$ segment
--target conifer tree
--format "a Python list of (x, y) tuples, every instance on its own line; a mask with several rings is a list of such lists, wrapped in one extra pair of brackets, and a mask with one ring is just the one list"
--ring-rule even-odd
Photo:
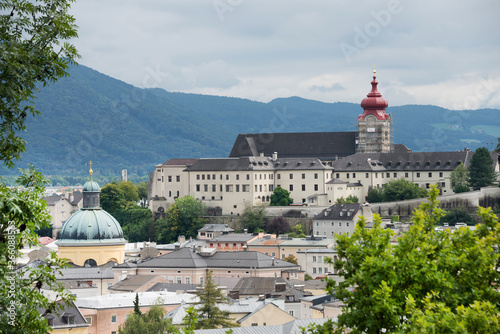
[(490, 155), (489, 151), (484, 147), (479, 147), (475, 152), (471, 159), (469, 169), (469, 186), (474, 190), (478, 190), (482, 187), (489, 186), (493, 185), (496, 179), (496, 174), (493, 168), (493, 160)]
[(141, 313), (139, 303), (139, 297), (137, 292), (136, 295), (134, 302), (134, 313), (139, 316), (142, 315), (142, 311)]

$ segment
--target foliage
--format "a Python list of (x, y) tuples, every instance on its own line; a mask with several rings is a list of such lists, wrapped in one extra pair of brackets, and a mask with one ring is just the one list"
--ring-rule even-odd
[(274, 233), (277, 235), (283, 234), (289, 232), (290, 232), (290, 225), (288, 221), (288, 220), (281, 216), (278, 216), (273, 219), (266, 224), (266, 231), (269, 233)]
[(380, 216), (375, 215), (373, 227), (367, 230), (365, 218), (359, 220), (352, 235), (339, 235), (337, 241), (337, 249), (338, 259), (334, 265), (338, 272), (345, 280), (336, 286), (334, 281), (327, 280), (327, 289), (347, 305), (338, 319), (336, 332), (341, 333), (348, 329), (355, 333), (370, 333), (411, 331), (417, 332), (419, 328), (433, 328), (431, 324), (446, 318), (448, 325), (453, 325), (450, 320), (452, 316), (469, 329), (480, 318), (485, 328), (489, 328), (499, 320), (495, 317), (499, 313), (500, 297), (496, 289), (500, 281), (500, 263), (498, 246), (500, 242), (500, 225), (497, 218), (489, 209), (479, 208), (478, 213), (483, 223), (474, 231), (463, 228), (452, 233), (448, 231), (435, 231), (434, 227), (444, 215), (444, 211), (439, 208), (437, 198), (439, 191), (437, 186), (432, 186), (429, 192), (428, 201), (424, 203), (414, 212), (410, 229), (399, 238), (397, 246), (392, 246), (390, 242), (393, 231), (382, 229)]
[(197, 231), (204, 226), (207, 220), (201, 216), (205, 215), (206, 209), (203, 203), (188, 195), (175, 200), (175, 203), (170, 206), (166, 213), (165, 219), (159, 220), (156, 223), (156, 241), (162, 243), (168, 243), (176, 241), (178, 236), (183, 235), (188, 238), (197, 236)]
[(290, 197), (290, 192), (285, 189), (281, 187), (276, 187), (270, 197), (270, 205), (273, 206), (287, 206), (292, 205), (293, 201)]
[(140, 309), (139, 298), (138, 294), (136, 291), (136, 296), (134, 302), (134, 314), (139, 315), (139, 316), (143, 314), (142, 313)]
[(304, 276), (304, 280), (306, 281), (314, 279), (312, 277), (312, 276), (306, 273)]
[(154, 305), (144, 314), (140, 315), (135, 312), (131, 312), (127, 317), (125, 323), (119, 327), (119, 334), (152, 334), (177, 333), (179, 332), (172, 324), (172, 319), (164, 317), (165, 311), (162, 305), (159, 302)]
[(251, 233), (256, 232), (264, 228), (266, 224), (266, 220), (265, 215), (266, 215), (265, 206), (263, 205), (252, 206), (251, 204), (247, 204), (242, 214), (240, 219), (242, 228), (247, 229)]
[(478, 190), (482, 187), (489, 186), (493, 185), (496, 180), (496, 174), (493, 168), (493, 161), (488, 150), (484, 147), (479, 147), (475, 152), (471, 159), (469, 167), (469, 186), (474, 190)]
[(338, 198), (336, 202), (336, 204), (340, 205), (347, 204), (353, 204), (358, 203), (359, 200), (357, 196), (351, 195), (348, 196), (348, 197), (344, 199), (343, 197)]
[(451, 172), (450, 178), (451, 186), (452, 190), (456, 193), (468, 192), (470, 190), (468, 182), (469, 178), (469, 173), (467, 169), (462, 162), (460, 164), (456, 169)]
[(0, 3), (0, 79), (0, 160), (11, 169), (14, 165), (14, 160), (20, 160), (20, 155), (25, 149), (25, 142), (18, 134), (26, 130), (26, 122), (28, 115), (35, 116), (41, 114), (34, 106), (35, 94), (37, 90), (37, 83), (44, 86), (67, 75), (68, 65), (74, 63), (79, 56), (74, 46), (64, 41), (77, 37), (77, 32), (74, 17), (68, 14), (72, 0), (42, 0), (35, 3), (23, 0), (5, 0)]
[(118, 183), (118, 187), (120, 191), (123, 195), (123, 197), (126, 202), (130, 202), (137, 203), (139, 200), (139, 194), (137, 186), (136, 186), (130, 181), (121, 181)]
[(421, 188), (417, 185), (403, 178), (398, 180), (392, 180), (385, 184), (383, 191), (385, 201), (396, 201), (412, 199), (417, 198), (424, 198), (427, 193), (425, 189)]
[(137, 185), (138, 194), (141, 206), (145, 208), (147, 207), (147, 201), (148, 197), (147, 190), (147, 184), (146, 182), (142, 182)]
[(44, 313), (51, 313), (59, 308), (55, 300), (50, 300), (41, 293), (40, 289), (42, 285), (56, 292), (57, 298), (67, 302), (75, 299), (65, 291), (62, 283), (58, 284), (55, 276), (59, 269), (67, 266), (67, 261), (58, 258), (53, 251), (45, 264), (33, 269), (24, 266), (16, 271), (16, 259), (21, 256), (20, 249), (24, 246), (28, 247), (38, 245), (38, 237), (34, 231), (49, 227), (50, 217), (46, 203), (43, 199), (46, 179), (31, 166), (29, 170), (22, 171), (22, 175), (18, 179), (18, 187), (10, 189), (0, 183), (0, 287), (0, 321), (2, 325), (1, 333), (45, 333), (50, 331), (47, 321), (39, 312), (38, 307)]
[(308, 333), (313, 334), (329, 334), (334, 332), (334, 328), (335, 324), (333, 320), (332, 319), (328, 319), (321, 325), (317, 325), (311, 324), (306, 328), (301, 327), (301, 333), (304, 334)]
[(294, 238), (302, 238), (306, 237), (305, 233), (304, 232), (304, 228), (302, 224), (299, 223), (297, 224), (291, 228), (292, 232), (287, 234), (289, 235), (287, 236)]
[(186, 315), (183, 320), (184, 326), (184, 331), (183, 329), (184, 334), (194, 334), (198, 321), (198, 316), (194, 306), (190, 306), (186, 311)]
[(196, 294), (200, 301), (196, 303), (197, 307), (196, 310), (198, 314), (198, 318), (197, 329), (212, 329), (222, 327), (237, 327), (238, 324), (229, 319), (229, 311), (223, 311), (219, 309), (220, 304), (229, 304), (229, 299), (215, 283), (212, 277), (212, 272), (208, 270), (205, 283), (202, 289), (197, 290)]
[(376, 203), (383, 202), (384, 200), (384, 198), (383, 189), (377, 188), (373, 187), (375, 188), (370, 188), (367, 195), (367, 201), (370, 203)]
[(461, 222), (465, 223), (468, 225), (473, 225), (476, 223), (475, 222), (470, 214), (468, 213), (466, 208), (455, 208), (451, 210), (446, 212), (444, 216), (441, 218), (440, 223), (448, 223), (452, 226), (456, 224), (454, 223)]
[(293, 254), (289, 254), (291, 255), (287, 256), (281, 260), (291, 263), (296, 264), (298, 264), (298, 260)]
[(139, 242), (151, 240), (156, 240), (155, 231), (152, 213), (149, 209), (140, 207), (140, 206), (134, 204), (118, 210), (113, 213), (114, 218), (121, 224), (125, 239), (129, 242)]
[(125, 199), (124, 195), (119, 187), (117, 183), (110, 183), (101, 188), (100, 199), (100, 204), (103, 210), (108, 212), (113, 215), (117, 211), (125, 206)]

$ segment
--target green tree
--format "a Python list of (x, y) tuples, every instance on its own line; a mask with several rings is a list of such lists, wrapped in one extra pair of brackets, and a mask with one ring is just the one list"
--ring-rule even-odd
[(130, 181), (121, 181), (117, 184), (119, 189), (123, 195), (123, 197), (126, 202), (131, 202), (136, 203), (140, 200), (139, 195), (138, 188)]
[(490, 186), (493, 185), (496, 180), (496, 174), (493, 168), (493, 161), (488, 150), (484, 147), (479, 147), (475, 152), (471, 159), (469, 167), (469, 186), (474, 190), (478, 190), (482, 187)]
[[(419, 328), (430, 328), (434, 332), (441, 332), (430, 325), (453, 315), (455, 319), (464, 321), (467, 329), (475, 323), (475, 316), (479, 316), (485, 325), (480, 328), (491, 328), (498, 320), (500, 297), (496, 289), (500, 281), (500, 261), (498, 244), (500, 244), (500, 225), (496, 216), (489, 209), (479, 208), (478, 213), (482, 220), (476, 230), (460, 229), (452, 233), (448, 231), (435, 231), (434, 227), (445, 214), (439, 207), (437, 186), (432, 186), (429, 192), (428, 201), (424, 203), (414, 212), (410, 229), (399, 238), (397, 245), (392, 246), (390, 242), (393, 232), (382, 228), (380, 217), (375, 214), (373, 228), (367, 229), (364, 217), (357, 224), (354, 232), (351, 236), (343, 235), (338, 236), (336, 249), (338, 258), (334, 265), (344, 280), (337, 285), (331, 280), (327, 280), (327, 289), (347, 305), (338, 319), (336, 332), (341, 333), (348, 329), (354, 333), (409, 332), (417, 332)], [(459, 317), (468, 314), (468, 318)]]
[(134, 302), (134, 314), (139, 315), (139, 316), (143, 314), (142, 313), (140, 309), (139, 297), (137, 292), (136, 291), (136, 296)]
[(179, 235), (183, 235), (187, 237), (197, 237), (197, 231), (208, 221), (202, 217), (206, 212), (206, 208), (201, 202), (196, 200), (193, 196), (185, 196), (175, 200), (175, 203), (170, 206), (166, 213), (165, 219), (159, 220), (156, 223), (156, 238), (157, 242), (168, 243), (176, 241)]
[(367, 201), (370, 203), (377, 203), (382, 202), (384, 201), (384, 197), (383, 190), (379, 188), (377, 188), (373, 187), (375, 188), (370, 188), (367, 195)]
[(120, 209), (125, 207), (125, 199), (123, 194), (117, 183), (110, 183), (101, 188), (100, 198), (100, 202), (102, 209), (112, 214), (112, 215)]
[(242, 228), (247, 229), (251, 233), (260, 231), (264, 231), (263, 230), (266, 224), (266, 220), (265, 215), (266, 213), (265, 206), (263, 205), (252, 206), (251, 204), (247, 204), (241, 216), (241, 222)]
[(336, 200), (336, 204), (340, 205), (347, 204), (355, 204), (359, 202), (359, 201), (358, 197), (353, 195), (349, 195), (348, 197), (344, 199), (345, 198), (341, 197)]
[(444, 216), (442, 217), (440, 222), (443, 223), (447, 223), (451, 226), (455, 225), (455, 223), (460, 222), (466, 223), (468, 225), (474, 225), (474, 221), (471, 215), (468, 213), (466, 208), (455, 208), (451, 210), (446, 212)]
[(229, 303), (229, 299), (215, 283), (212, 277), (212, 272), (208, 270), (205, 283), (202, 289), (197, 290), (197, 295), (200, 301), (196, 303), (197, 306), (196, 310), (198, 314), (198, 318), (197, 329), (212, 329), (222, 327), (236, 327), (239, 325), (229, 318), (229, 311), (224, 311), (220, 310), (219, 306)]
[(297, 224), (291, 228), (292, 232), (287, 234), (289, 237), (298, 238), (302, 238), (306, 237), (305, 233), (304, 232), (304, 228), (302, 224), (300, 223)]
[(149, 209), (140, 207), (140, 206), (133, 204), (113, 212), (113, 215), (117, 220), (121, 224), (125, 239), (131, 242), (138, 242), (151, 240), (155, 240), (155, 234), (153, 229), (152, 231), (153, 221), (153, 217), (152, 213)]
[(0, 160), (9, 167), (15, 166), (13, 160), (19, 160), (21, 154), (25, 149), (25, 142), (18, 134), (26, 130), (26, 122), (28, 115), (35, 116), (40, 114), (34, 107), (35, 94), (39, 85), (46, 85), (68, 75), (66, 71), (75, 61), (79, 56), (74, 46), (66, 42), (77, 36), (77, 28), (74, 17), (68, 14), (72, 0), (41, 0), (34, 3), (30, 1), (20, 0), (2, 0), (0, 4), (0, 133)]
[(467, 169), (464, 165), (463, 163), (460, 163), (455, 170), (452, 171), (450, 177), (451, 187), (454, 192), (457, 193), (467, 192), (470, 191), (469, 185), (468, 180), (469, 182), (469, 173)]
[(293, 201), (290, 197), (290, 192), (285, 189), (281, 187), (276, 187), (270, 197), (270, 205), (273, 206), (287, 206), (292, 205)]
[(274, 218), (266, 224), (266, 231), (269, 233), (274, 233), (278, 235), (290, 232), (290, 225), (287, 219), (281, 216), (279, 216)]
[(284, 258), (283, 257), (283, 261), (285, 261), (291, 263), (298, 264), (298, 259), (292, 254), (290, 254), (290, 255)]
[(405, 179), (400, 179), (398, 180), (392, 180), (385, 184), (383, 191), (385, 201), (396, 201), (412, 199), (417, 198), (425, 198), (427, 194), (426, 190), (411, 182)]
[[(67, 302), (75, 299), (64, 288), (63, 283), (56, 283), (56, 274), (60, 268), (68, 267), (66, 261), (59, 259), (55, 253), (51, 253), (45, 264), (33, 269), (26, 267), (16, 270), (16, 259), (22, 255), (20, 249), (25, 246), (29, 247), (38, 245), (38, 237), (34, 231), (45, 228), (50, 226), (50, 215), (48, 211), (47, 202), (43, 200), (46, 179), (31, 166), (29, 170), (22, 171), (22, 176), (17, 179), (18, 188), (7, 188), (4, 184), (0, 184), (0, 310), (1, 333), (46, 333), (50, 331), (47, 321), (40, 313), (37, 308), (44, 310), (43, 314), (55, 312), (59, 307), (55, 300), (60, 299)], [(40, 292), (42, 285), (58, 294), (56, 299), (49, 299)]]
[(140, 205), (143, 207), (147, 207), (147, 199), (148, 201), (147, 195), (148, 197), (147, 190), (147, 184), (146, 182), (142, 182), (137, 185), (138, 194), (140, 202)]
[(144, 314), (138, 314), (132, 311), (127, 317), (124, 324), (119, 327), (119, 334), (154, 334), (175, 333), (179, 333), (178, 329), (172, 324), (172, 318), (165, 318), (165, 311), (163, 306), (158, 302), (153, 306)]
[[(18, 0), (0, 1), (0, 161), (9, 168), (14, 167), (14, 160), (19, 160), (21, 154), (25, 149), (25, 142), (18, 134), (26, 130), (26, 121), (29, 115), (34, 117), (40, 113), (33, 106), (38, 85), (45, 85), (67, 75), (68, 66), (79, 56), (73, 45), (64, 42), (78, 36), (73, 17), (68, 13), (72, 0), (43, 0), (36, 2)], [(33, 269), (25, 267), (15, 271), (16, 259), (21, 256), (20, 247), (38, 245), (38, 237), (34, 231), (49, 227), (50, 217), (46, 203), (43, 198), (46, 181), (30, 164), (30, 170), (22, 172), (22, 176), (18, 178), (16, 188), (8, 188), (1, 182), (0, 187), (0, 287), (0, 321), (2, 325), (1, 333), (45, 333), (51, 330), (43, 315), (57, 310), (59, 304), (54, 300), (61, 299), (66, 302), (75, 299), (64, 291), (62, 284), (57, 284), (54, 273), (68, 264), (52, 253), (46, 264)], [(42, 285), (56, 292), (57, 298), (51, 301), (40, 292)], [(45, 310), (41, 315), (38, 308)]]

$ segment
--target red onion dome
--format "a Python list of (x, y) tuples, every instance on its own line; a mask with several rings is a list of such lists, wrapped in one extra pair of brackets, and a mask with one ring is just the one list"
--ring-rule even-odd
[(360, 106), (364, 109), (364, 113), (357, 118), (360, 119), (364, 119), (369, 113), (375, 116), (379, 119), (387, 119), (388, 115), (385, 112), (385, 108), (389, 107), (386, 99), (382, 97), (382, 95), (377, 89), (378, 81), (377, 83), (375, 74), (373, 77), (373, 81), (371, 82), (372, 88), (371, 92), (367, 96), (367, 97), (363, 99)]

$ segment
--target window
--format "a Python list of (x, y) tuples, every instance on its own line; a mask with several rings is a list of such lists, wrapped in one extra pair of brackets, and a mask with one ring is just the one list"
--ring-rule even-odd
[(115, 315), (111, 315), (111, 323), (116, 323), (117, 321), (117, 316)]
[(202, 180), (205, 180), (205, 174), (202, 174)]
[(177, 284), (182, 284), (182, 277), (181, 276), (177, 276), (176, 278)]
[(313, 262), (316, 262), (316, 256), (313, 256)]
[(305, 175), (306, 177), (305, 173), (302, 173), (302, 179), (305, 179)]
[(174, 283), (174, 277), (172, 276), (168, 276), (168, 282), (170, 283)]
[(205, 184), (204, 187), (204, 191), (207, 192), (208, 192), (208, 185)]
[(348, 173), (347, 173), (346, 176), (348, 179), (350, 174)]
[(293, 179), (293, 175), (291, 172), (289, 175), (290, 180), (291, 179)]
[(211, 178), (210, 174), (207, 175), (207, 180), (210, 180)]
[(331, 226), (334, 227), (335, 225), (335, 223), (333, 222), (331, 222)]
[(305, 191), (306, 189), (306, 185), (304, 184), (303, 183), (301, 187), (302, 191)]
[(274, 186), (273, 185), (269, 185), (269, 190), (270, 192), (274, 191)]
[(212, 192), (216, 192), (216, 186), (214, 183), (212, 186)]
[(168, 176), (168, 182), (172, 182), (172, 176)]
[(259, 185), (259, 191), (262, 192), (262, 185)]
[(341, 221), (340, 223), (339, 221), (339, 227), (343, 226), (342, 225)]
[(293, 191), (293, 185), (289, 185), (289, 191)]
[(246, 179), (249, 180), (250, 179), (250, 175), (248, 174), (246, 174)]
[(292, 316), (294, 316), (294, 310), (289, 310), (289, 314)]
[(204, 277), (200, 277), (200, 285), (203, 285), (204, 281)]
[(196, 177), (197, 180), (200, 180), (200, 176), (199, 173)]
[(405, 173), (405, 178), (408, 178), (409, 176), (409, 174), (407, 173)]
[(315, 173), (314, 175), (314, 179), (318, 179), (318, 173)]
[(251, 326), (258, 326), (258, 323), (252, 323)]
[(176, 182), (180, 182), (180, 177), (178, 174), (176, 177)]
[(393, 177), (396, 178), (397, 178), (397, 173), (393, 173)]
[(417, 179), (418, 178), (420, 177), (420, 173), (418, 171), (416, 174)]
[(172, 197), (171, 191), (169, 191), (169, 197)]
[(85, 317), (85, 321), (89, 324), (92, 324), (92, 317)]
[(356, 177), (356, 173), (353, 173), (352, 176), (354, 179)]
[(240, 190), (240, 185), (236, 185), (236, 192), (239, 192)]
[(369, 178), (369, 173), (365, 173), (365, 178)]
[(239, 174), (236, 175), (236, 180), (239, 180)]
[(276, 253), (274, 252), (273, 251), (271, 255), (274, 257), (276, 256)]
[(314, 191), (318, 191), (318, 184), (315, 184), (314, 187)]
[(349, 222), (346, 222), (346, 226), (349, 227)]
[(185, 279), (185, 284), (191, 284), (191, 280), (189, 276), (186, 276)]
[(316, 268), (314, 267), (313, 269), (312, 267), (313, 271), (312, 270), (313, 274), (316, 274)]
[(318, 269), (318, 274), (322, 274), (322, 269), (320, 266)]
[(280, 179), (281, 178), (279, 173), (278, 175), (277, 173), (277, 179)]
[(198, 183), (196, 186), (196, 191), (199, 192), (200, 190), (200, 186)]
[(338, 173), (336, 173), (336, 178), (340, 178), (340, 174)]
[(443, 177), (443, 172), (439, 172), (439, 177)]
[(386, 173), (386, 177), (389, 178), (390, 177), (390, 173)]
[(258, 186), (256, 185), (254, 185), (255, 189), (255, 192), (259, 191), (258, 190)]
[(216, 175), (214, 173), (212, 176), (213, 181), (214, 180), (216, 179)]
[(429, 178), (432, 177), (432, 172), (429, 172), (428, 175)]
[(229, 176), (230, 175), (226, 174), (226, 180), (229, 180)]

